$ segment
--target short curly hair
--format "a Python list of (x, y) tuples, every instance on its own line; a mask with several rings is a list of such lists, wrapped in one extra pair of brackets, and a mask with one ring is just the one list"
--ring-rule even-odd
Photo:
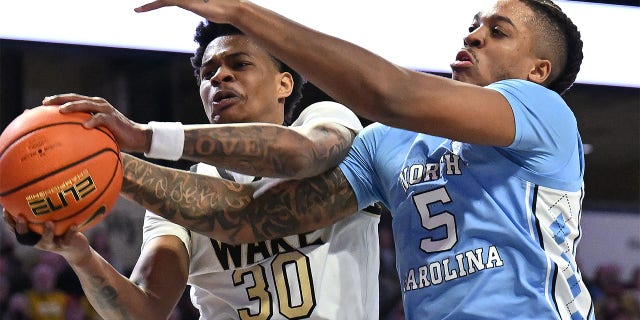
[[(194, 68), (194, 75), (200, 83), (200, 69), (202, 66), (202, 59), (207, 46), (215, 39), (222, 36), (233, 35), (243, 35), (243, 32), (230, 24), (220, 24), (209, 21), (201, 21), (195, 30), (194, 41), (199, 45), (190, 59), (192, 67)], [(293, 87), (291, 95), (285, 99), (284, 109), (285, 115), (285, 124), (289, 124), (293, 122), (293, 116), (299, 113), (297, 108), (302, 98), (302, 88), (306, 81), (300, 74), (281, 61), (269, 54), (280, 72), (287, 72), (291, 74), (293, 79)]]
[(533, 22), (538, 35), (538, 47), (545, 53), (549, 55), (547, 58), (552, 62), (552, 71), (550, 77), (544, 84), (550, 89), (562, 95), (573, 85), (580, 69), (583, 58), (583, 43), (581, 39), (581, 35), (577, 27), (558, 5), (549, 0), (519, 0), (532, 9), (536, 16)]

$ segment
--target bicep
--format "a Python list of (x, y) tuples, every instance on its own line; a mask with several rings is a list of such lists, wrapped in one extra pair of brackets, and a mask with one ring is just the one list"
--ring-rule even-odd
[(178, 238), (174, 236), (161, 236), (150, 240), (143, 248), (141, 254), (131, 275), (130, 279), (144, 291), (149, 298), (146, 302), (150, 304), (150, 310), (154, 310), (165, 317), (168, 316), (175, 306), (186, 287), (189, 269), (189, 259), (187, 251), (183, 242)]
[(396, 105), (394, 113), (377, 120), (390, 126), (447, 138), (457, 141), (498, 146), (507, 146), (513, 141), (515, 134), (515, 122), (513, 112), (506, 98), (498, 92), (488, 88), (427, 74), (411, 73), (413, 79), (410, 86), (398, 88), (401, 92), (391, 95), (391, 99), (385, 101), (389, 104)]

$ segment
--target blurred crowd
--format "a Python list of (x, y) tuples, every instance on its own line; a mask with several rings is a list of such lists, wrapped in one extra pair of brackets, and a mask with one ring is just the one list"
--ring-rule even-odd
[[(3, 224), (0, 229), (0, 320), (19, 320), (23, 319), (42, 320), (94, 320), (101, 319), (95, 312), (84, 295), (78, 279), (65, 261), (58, 255), (23, 246), (17, 243), (12, 233), (8, 232), (7, 227)], [(623, 278), (619, 265), (614, 263), (598, 267), (592, 278), (587, 280), (595, 303), (596, 320), (640, 320), (640, 266), (636, 267), (630, 278)], [(380, 225), (380, 320), (404, 320), (399, 283), (395, 267), (395, 251), (390, 222), (384, 216)], [(139, 249), (139, 239), (135, 236), (136, 224), (119, 223), (114, 220), (87, 233), (93, 247), (125, 276), (129, 275), (133, 267), (130, 262), (125, 261), (122, 250), (113, 250), (112, 241), (115, 237), (130, 243), (129, 248)], [(174, 311), (171, 320), (185, 320), (198, 319), (197, 311), (191, 306), (187, 290)], [(123, 234), (125, 224), (130, 228)]]
[[(3, 222), (0, 228), (0, 320), (97, 320), (102, 319), (95, 311), (84, 294), (78, 278), (66, 261), (60, 255), (44, 251), (17, 243), (14, 235)], [(93, 248), (114, 266), (124, 276), (129, 276), (140, 250), (140, 239), (141, 221), (137, 221), (125, 212), (115, 212), (99, 225), (85, 232)], [(172, 316), (172, 320), (189, 319), (198, 319), (196, 312), (188, 300), (188, 295), (186, 291), (182, 300)], [(115, 247), (118, 243), (124, 243)]]

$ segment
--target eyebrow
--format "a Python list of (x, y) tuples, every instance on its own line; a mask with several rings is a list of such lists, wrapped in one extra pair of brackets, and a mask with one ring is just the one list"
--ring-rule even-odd
[[(225, 55), (224, 53), (222, 54), (223, 58), (223, 59), (236, 58), (243, 56), (247, 57), (251, 57), (252, 56), (247, 53), (242, 51), (238, 52), (236, 52), (229, 54)], [(202, 63), (201, 67), (203, 67), (214, 64), (214, 57), (216, 56), (211, 56), (206, 62)]]
[[(515, 25), (511, 19), (505, 16), (497, 15), (493, 15), (486, 18), (487, 19), (488, 19), (500, 21), (510, 24), (512, 27), (517, 29), (516, 25)], [(474, 15), (474, 22), (479, 21), (481, 16), (482, 16), (482, 12), (479, 12)]]

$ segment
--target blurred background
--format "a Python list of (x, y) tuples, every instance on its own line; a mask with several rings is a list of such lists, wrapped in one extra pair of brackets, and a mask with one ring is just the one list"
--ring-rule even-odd
[[(23, 4), (0, 3), (0, 45), (0, 130), (26, 109), (38, 106), (45, 96), (69, 92), (104, 97), (132, 120), (144, 123), (151, 121), (180, 121), (184, 123), (201, 123), (206, 122), (189, 58), (195, 45), (191, 42), (198, 18), (168, 8), (163, 17), (181, 17), (165, 21), (162, 27), (147, 19), (138, 26), (126, 26), (124, 31), (111, 31), (129, 20), (110, 19), (106, 26), (102, 16), (80, 17), (67, 11), (63, 1), (52, 8), (40, 9), (38, 4), (47, 5), (45, 0), (26, 9)], [(620, 21), (621, 27), (614, 28), (601, 22), (596, 13), (611, 7), (603, 7), (575, 24), (586, 30), (606, 30), (598, 41), (611, 41), (619, 45), (618, 49), (597, 43), (585, 43), (585, 63), (589, 60), (589, 72), (600, 67), (611, 74), (590, 76), (577, 83), (564, 97), (577, 117), (586, 153), (585, 195), (582, 219), (583, 237), (577, 253), (583, 274), (592, 287), (594, 298), (607, 302), (610, 309), (598, 319), (640, 319), (640, 137), (640, 87), (638, 83), (637, 42), (633, 40), (639, 15), (639, 1), (583, 1), (581, 2), (615, 4), (615, 9), (629, 13), (632, 20)], [(82, 292), (68, 267), (59, 257), (18, 245), (4, 225), (0, 225), (0, 319), (12, 309), (24, 307), (29, 303), (14, 294), (34, 290), (32, 283), (51, 283), (48, 288), (39, 290), (59, 291), (74, 298), (72, 306), (78, 319), (96, 318), (82, 298)], [(143, 209), (123, 199), (102, 223), (87, 232), (95, 248), (125, 275), (130, 272), (139, 254)], [(468, 14), (461, 14), (464, 22), (453, 37), (455, 45), (443, 45), (418, 37), (431, 46), (428, 51), (444, 50), (444, 62), (435, 58), (437, 66), (432, 68), (396, 58), (396, 53), (387, 53), (389, 46), (399, 50), (398, 58), (412, 50), (402, 50), (404, 44), (413, 45), (411, 25), (405, 26), (403, 18), (393, 23), (395, 32), (404, 29), (391, 40), (386, 39), (381, 29), (366, 29), (372, 33), (340, 33), (355, 24), (345, 18), (328, 27), (310, 19), (309, 24), (319, 29), (361, 44), (417, 70), (434, 73), (447, 77), (448, 61), (453, 58), (475, 11)], [(390, 231), (389, 216), (384, 215), (381, 224), (381, 319), (402, 319), (399, 287), (394, 265), (393, 236)], [(330, 98), (310, 84), (305, 89), (303, 105)], [(176, 309), (175, 319), (198, 319), (186, 298)], [(141, 40), (124, 43), (120, 40), (135, 29), (142, 30)], [(309, 18), (303, 11), (285, 11), (295, 19), (304, 22)], [(154, 161), (167, 166), (187, 168), (191, 163)], [(594, 54), (586, 49), (601, 49), (604, 60), (593, 61)], [(56, 30), (57, 20), (64, 20), (74, 28)], [(287, 10), (301, 5), (285, 1), (277, 4)], [(114, 5), (131, 10), (135, 6), (115, 1)], [(187, 44), (175, 46), (170, 37), (176, 37)], [(569, 6), (580, 1), (557, 1), (562, 6)], [(58, 35), (74, 35), (82, 29), (86, 34), (65, 38)], [(168, 24), (174, 34), (163, 33)], [(356, 1), (367, 15), (368, 8)], [(334, 12), (339, 18), (346, 13)], [(630, 83), (623, 83), (626, 78), (632, 79)], [(151, 48), (146, 42), (158, 45)]]

